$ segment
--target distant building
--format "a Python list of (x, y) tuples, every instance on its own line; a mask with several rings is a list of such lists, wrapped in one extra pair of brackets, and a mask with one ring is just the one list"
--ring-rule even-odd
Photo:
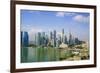
[(57, 43), (59, 47), (62, 42), (61, 39), (61, 35), (59, 35), (58, 34)]
[(75, 38), (75, 44), (78, 45), (79, 43), (79, 42), (78, 38)]
[(40, 32), (42, 33), (38, 32), (35, 36), (35, 41), (37, 46), (47, 46), (47, 45), (49, 42), (49, 38), (47, 34), (44, 33), (46, 32)]
[(65, 34), (64, 39), (64, 43), (67, 44), (68, 44), (67, 40), (67, 36)]
[(37, 44), (38, 46), (41, 45), (41, 34), (42, 33), (38, 32), (37, 39)]
[(49, 39), (47, 34), (45, 37), (45, 46), (47, 46), (49, 42)]
[(23, 46), (23, 32), (21, 30), (21, 46)]
[(39, 32), (35, 34), (35, 45), (39, 46), (40, 44), (41, 46), (41, 33)]
[(59, 47), (63, 49), (66, 48), (68, 48), (68, 45), (63, 43), (59, 46)]
[(50, 32), (50, 40), (54, 39), (53, 38), (53, 34), (54, 33)]
[(41, 41), (41, 45), (44, 46), (46, 45), (45, 42), (46, 41), (45, 32), (42, 32)]
[(54, 47), (56, 47), (56, 30), (54, 30)]
[(65, 40), (64, 39), (64, 29), (62, 29), (62, 42), (63, 44)]
[(72, 45), (73, 43), (72, 35), (73, 34), (69, 33), (69, 45)]
[(28, 32), (24, 31), (23, 33), (21, 30), (21, 45), (24, 47), (28, 47), (29, 43), (29, 37)]

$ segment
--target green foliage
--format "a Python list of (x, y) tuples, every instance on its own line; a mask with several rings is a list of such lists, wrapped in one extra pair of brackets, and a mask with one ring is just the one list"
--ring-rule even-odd
[(29, 44), (29, 47), (36, 47), (36, 45), (34, 44)]
[(82, 49), (85, 47), (79, 46), (78, 46), (75, 48)]

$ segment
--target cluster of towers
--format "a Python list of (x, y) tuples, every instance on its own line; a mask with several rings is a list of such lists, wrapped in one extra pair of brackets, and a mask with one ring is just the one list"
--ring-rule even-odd
[[(63, 43), (69, 45), (75, 45), (80, 44), (80, 42), (78, 38), (73, 38), (72, 34), (70, 33), (69, 32), (69, 36), (67, 39), (67, 34), (66, 36), (63, 28), (61, 34), (57, 34), (56, 30), (55, 30), (51, 32), (49, 32), (49, 34), (44, 33), (46, 32), (39, 32), (34, 35), (35, 37), (33, 44), (33, 45), (40, 46), (44, 46), (47, 47), (45, 46), (59, 47), (61, 43), (62, 44)], [(27, 47), (29, 44), (29, 36), (28, 32), (24, 31), (26, 32), (21, 32), (21, 45), (25, 47)]]

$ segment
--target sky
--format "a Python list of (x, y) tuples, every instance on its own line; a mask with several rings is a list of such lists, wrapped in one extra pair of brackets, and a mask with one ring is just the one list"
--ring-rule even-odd
[(35, 35), (33, 34), (39, 32), (44, 32), (49, 33), (47, 32), (56, 30), (57, 34), (61, 33), (62, 29), (64, 29), (66, 35), (70, 34), (68, 33), (73, 33), (71, 34), (75, 37), (77, 37), (81, 40), (88, 41), (89, 39), (89, 27), (90, 15), (89, 13), (81, 12), (82, 13), (76, 12), (68, 12), (52, 11), (43, 11), (27, 10), (21, 10), (21, 31), (26, 31), (28, 32), (31, 39), (33, 39), (31, 38)]

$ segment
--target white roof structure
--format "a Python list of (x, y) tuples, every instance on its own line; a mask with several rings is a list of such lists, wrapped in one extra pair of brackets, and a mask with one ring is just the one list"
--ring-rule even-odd
[(68, 45), (63, 43), (58, 47), (63, 48), (68, 48)]

